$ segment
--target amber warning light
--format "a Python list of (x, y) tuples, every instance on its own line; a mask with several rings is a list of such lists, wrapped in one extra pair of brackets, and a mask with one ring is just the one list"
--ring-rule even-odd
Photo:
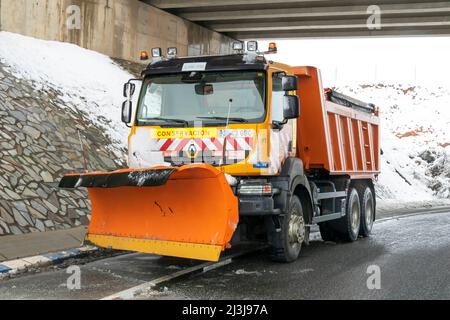
[(140, 59), (141, 61), (145, 61), (149, 59), (149, 53), (146, 51), (141, 51), (140, 55)]
[(269, 44), (269, 52), (272, 53), (277, 53), (278, 49), (277, 48), (277, 44), (274, 42), (273, 42)]

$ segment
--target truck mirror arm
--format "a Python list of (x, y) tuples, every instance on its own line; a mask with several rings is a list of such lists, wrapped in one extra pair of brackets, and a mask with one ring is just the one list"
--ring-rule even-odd
[(143, 82), (144, 78), (133, 78), (124, 84), (123, 91), (123, 95), (126, 99), (122, 106), (122, 121), (128, 128), (132, 128), (132, 102), (134, 94), (136, 89), (136, 85), (132, 82)]
[(136, 86), (133, 82), (143, 82), (143, 79), (141, 78), (133, 78), (124, 84), (123, 89), (123, 94), (124, 98), (132, 98), (135, 92)]
[(289, 120), (287, 119), (283, 120), (285, 121), (272, 121), (272, 125), (274, 130), (282, 130), (284, 126), (285, 125), (287, 124)]

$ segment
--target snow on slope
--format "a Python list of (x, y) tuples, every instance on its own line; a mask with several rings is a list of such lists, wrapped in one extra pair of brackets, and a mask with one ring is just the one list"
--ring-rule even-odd
[(378, 191), (379, 196), (384, 199), (394, 199), (408, 201), (415, 201), (430, 200), (434, 198), (450, 198), (450, 91), (443, 87), (375, 84), (336, 88), (337, 90), (365, 101), (374, 103), (381, 108), (382, 120), (382, 126), (381, 147), (383, 151), (382, 162), (382, 173), (379, 178)]
[(121, 123), (120, 114), (121, 105), (124, 99), (122, 95), (122, 87), (124, 83), (134, 77), (118, 66), (107, 56), (66, 43), (45, 41), (6, 32), (0, 32), (0, 60), (10, 67), (9, 71), (15, 76), (22, 79), (33, 81), (36, 90), (48, 88), (52, 88), (61, 92), (61, 98), (67, 102), (66, 107), (73, 107), (87, 113), (94, 124), (102, 126), (114, 142), (113, 148), (116, 152), (126, 146), (127, 142), (128, 129)]

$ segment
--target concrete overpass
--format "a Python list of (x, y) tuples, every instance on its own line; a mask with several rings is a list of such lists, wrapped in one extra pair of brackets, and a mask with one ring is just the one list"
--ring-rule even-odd
[[(139, 61), (140, 50), (149, 50), (154, 47), (162, 47), (163, 51), (170, 47), (177, 47), (181, 56), (216, 54), (226, 54), (231, 52), (231, 43), (236, 39), (286, 38), (327, 37), (437, 35), (450, 35), (450, 0), (275, 0), (83, 0), (24, 0), (20, 1), (0, 0), (0, 31), (7, 31), (47, 40), (68, 42), (118, 58), (135, 61)], [(369, 30), (366, 22), (371, 15), (367, 13), (369, 5), (377, 4), (381, 10), (381, 30)]]
[[(316, 0), (190, 0), (142, 0), (147, 3), (198, 24), (236, 39), (285, 38), (304, 38), (313, 37), (320, 38), (382, 36), (411, 36), (450, 35), (450, 1), (413, 0)], [(368, 18), (376, 12), (368, 7), (376, 4), (381, 10), (381, 29), (369, 29), (367, 23)]]

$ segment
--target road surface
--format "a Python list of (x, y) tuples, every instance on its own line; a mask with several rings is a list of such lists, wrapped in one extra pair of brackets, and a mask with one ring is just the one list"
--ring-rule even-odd
[[(148, 291), (137, 299), (342, 299), (450, 299), (450, 211), (406, 216), (380, 221), (375, 224), (373, 237), (349, 244), (337, 244), (313, 241), (310, 246), (304, 249), (299, 260), (291, 264), (272, 263), (263, 252), (256, 253), (243, 257), (224, 267), (205, 273), (197, 274), (168, 283), (154, 291)], [(0, 299), (99, 299), (197, 264), (198, 262), (138, 254), (128, 254), (91, 262), (71, 261), (81, 265), (81, 290), (71, 290), (67, 288), (68, 271), (61, 267), (0, 282)]]

